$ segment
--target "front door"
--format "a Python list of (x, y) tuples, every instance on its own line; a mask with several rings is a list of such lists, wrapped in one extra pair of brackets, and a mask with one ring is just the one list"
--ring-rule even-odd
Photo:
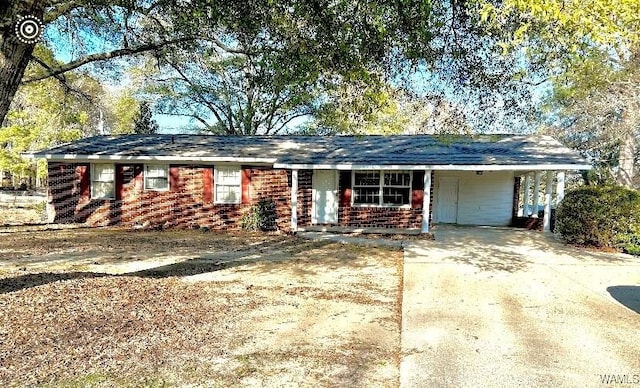
[(333, 170), (314, 170), (312, 183), (313, 195), (312, 224), (333, 224), (337, 223), (338, 209), (337, 171)]
[(457, 223), (458, 193), (458, 178), (452, 177), (441, 177), (438, 182), (439, 184), (437, 202), (438, 222), (443, 223)]

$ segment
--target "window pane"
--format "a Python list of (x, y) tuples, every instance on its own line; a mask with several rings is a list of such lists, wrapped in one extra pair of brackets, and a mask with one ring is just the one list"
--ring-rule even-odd
[(91, 196), (94, 198), (113, 198), (115, 191), (115, 164), (99, 163), (97, 164), (92, 164), (91, 189)]
[(380, 177), (379, 172), (356, 172), (355, 174), (354, 185), (361, 186), (359, 185), (366, 186), (375, 186), (379, 185), (380, 181), (379, 182)]
[(146, 180), (145, 185), (146, 189), (161, 190), (168, 189), (168, 180), (169, 179), (160, 177), (158, 178), (151, 177), (147, 177)]
[(221, 167), (216, 167), (214, 180), (215, 190), (215, 202), (222, 203), (240, 203), (241, 199), (241, 171), (239, 166), (225, 166)]
[(115, 186), (113, 182), (92, 182), (92, 198), (114, 198), (114, 186)]
[(394, 205), (405, 205), (410, 203), (410, 188), (406, 188), (384, 187), (383, 190), (383, 204)]
[(114, 181), (115, 169), (113, 164), (94, 164), (93, 172), (94, 176), (92, 180), (105, 182)]
[(379, 204), (379, 187), (358, 187), (353, 189), (354, 203), (357, 204), (375, 204), (375, 205)]
[(240, 187), (236, 185), (226, 185), (216, 184), (216, 202), (233, 203), (240, 203)]
[(216, 173), (217, 171), (216, 181), (221, 184), (226, 185), (240, 184), (240, 171), (239, 167), (221, 167), (216, 169)]
[(149, 177), (168, 177), (168, 166), (164, 165), (147, 165), (146, 168), (146, 176)]
[(384, 186), (410, 186), (410, 173), (406, 172), (387, 172), (384, 176)]

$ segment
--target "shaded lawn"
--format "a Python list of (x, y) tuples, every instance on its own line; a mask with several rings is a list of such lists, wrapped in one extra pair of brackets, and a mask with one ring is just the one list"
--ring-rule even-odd
[[(4, 385), (109, 385), (148, 384), (227, 386), (231, 385), (394, 386), (398, 385), (401, 251), (308, 241), (286, 236), (237, 233), (204, 233), (192, 231), (140, 232), (104, 229), (29, 233), (4, 235), (0, 239), (0, 383)], [(133, 259), (140, 269), (125, 272)], [(59, 260), (70, 255), (74, 260)]]

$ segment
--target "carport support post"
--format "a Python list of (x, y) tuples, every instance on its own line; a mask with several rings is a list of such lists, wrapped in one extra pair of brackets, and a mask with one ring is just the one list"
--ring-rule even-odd
[(292, 233), (297, 233), (297, 203), (298, 181), (298, 170), (293, 168), (292, 173), (291, 196), (291, 229)]
[(550, 232), (550, 225), (551, 207), (552, 193), (553, 175), (553, 171), (547, 171), (546, 184), (545, 206), (544, 210), (543, 225), (543, 232)]
[(430, 212), (431, 184), (431, 170), (426, 168), (424, 175), (424, 188), (423, 203), (422, 216), (421, 233), (429, 233), (430, 229), (429, 221), (430, 217)]
[(538, 217), (539, 199), (540, 189), (540, 185), (541, 173), (537, 170), (534, 175), (534, 183), (533, 202), (532, 217), (536, 218)]
[(530, 174), (526, 174), (525, 177), (524, 189), (523, 206), (523, 217), (528, 217), (530, 214), (529, 210), (530, 210), (529, 202), (530, 196), (531, 177)]
[(556, 203), (555, 201), (556, 208), (564, 198), (565, 182), (565, 171), (558, 171), (556, 177), (557, 177), (556, 198)]

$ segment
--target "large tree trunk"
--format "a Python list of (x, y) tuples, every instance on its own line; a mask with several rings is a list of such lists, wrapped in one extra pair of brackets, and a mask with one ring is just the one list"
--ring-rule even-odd
[(0, 4), (0, 116), (0, 127), (2, 124), (7, 114), (12, 101), (18, 89), (20, 82), (29, 63), (35, 44), (26, 44), (21, 42), (17, 37), (15, 33), (14, 26), (20, 16), (32, 15), (38, 18), (42, 19), (44, 11), (44, 1), (3, 0)]
[(633, 188), (633, 185), (635, 173), (635, 157), (637, 148), (636, 139), (632, 131), (624, 136), (620, 148), (617, 178), (617, 183), (628, 188)]

